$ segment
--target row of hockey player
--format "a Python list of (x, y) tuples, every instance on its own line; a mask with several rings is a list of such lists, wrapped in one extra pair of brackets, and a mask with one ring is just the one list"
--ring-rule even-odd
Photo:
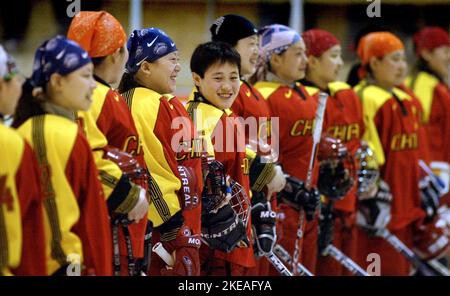
[[(10, 55), (0, 48), (0, 112), (3, 118), (13, 115), (13, 129), (1, 124), (3, 154), (0, 175), (0, 273), (7, 275), (67, 275), (74, 264), (80, 265), (80, 275), (276, 275), (279, 271), (268, 263), (276, 245), (282, 246), (297, 262), (316, 275), (351, 275), (344, 265), (328, 254), (331, 245), (366, 269), (368, 253), (380, 254), (382, 275), (409, 275), (412, 264), (377, 232), (387, 229), (425, 260), (444, 255), (449, 245), (447, 198), (449, 178), (447, 143), (450, 139), (448, 114), (450, 91), (446, 84), (450, 60), (450, 38), (444, 30), (434, 27), (424, 28), (414, 39), (420, 62), (418, 72), (408, 77), (404, 45), (395, 35), (387, 32), (372, 32), (362, 37), (357, 48), (360, 61), (359, 84), (354, 87), (336, 80), (342, 65), (340, 41), (329, 32), (316, 28), (300, 34), (287, 26), (275, 24), (257, 30), (250, 21), (238, 15), (226, 15), (216, 20), (210, 29), (212, 41), (198, 45), (190, 60), (194, 89), (186, 105), (174, 96), (180, 65), (176, 43), (159, 28), (135, 29), (128, 39), (120, 23), (107, 12), (82, 11), (72, 22), (66, 37), (58, 36), (45, 41), (36, 51), (32, 77), (23, 81)], [(313, 136), (320, 96), (324, 93), (328, 96), (323, 120), (322, 137), (317, 155)], [(362, 148), (373, 151), (375, 178), (366, 188), (360, 158)], [(242, 123), (256, 118), (256, 138)]]

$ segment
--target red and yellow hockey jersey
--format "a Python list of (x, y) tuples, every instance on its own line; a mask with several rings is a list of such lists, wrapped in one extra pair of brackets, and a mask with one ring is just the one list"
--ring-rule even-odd
[[(334, 138), (340, 139), (346, 146), (352, 156), (360, 146), (360, 140), (364, 133), (364, 126), (362, 110), (362, 106), (359, 98), (350, 86), (343, 82), (333, 82), (328, 85), (327, 93), (329, 94), (325, 111), (322, 133)], [(353, 213), (356, 209), (356, 181), (354, 186), (344, 198), (334, 203), (334, 207), (339, 210)], [(319, 92), (319, 88), (312, 85), (308, 85), (305, 87), (309, 94), (318, 100)]]
[(200, 200), (187, 201), (180, 190), (182, 178), (178, 170), (178, 164), (194, 169), (197, 180), (197, 191), (200, 196), (202, 190), (201, 169), (201, 161), (195, 150), (197, 145), (192, 124), (182, 104), (175, 98), (169, 95), (162, 95), (150, 89), (139, 87), (127, 91), (123, 95), (129, 106), (140, 136), (143, 142), (144, 155), (147, 166), (154, 181), (150, 185), (150, 189), (152, 201), (148, 216), (156, 228), (166, 222), (179, 211), (183, 209), (191, 209), (182, 212), (186, 225), (192, 229), (194, 233), (200, 234), (201, 205)]
[(423, 111), (423, 121), (427, 133), (428, 145), (431, 161), (442, 161), (450, 163), (450, 152), (448, 148), (450, 145), (450, 90), (448, 86), (442, 82), (435, 76), (429, 72), (421, 71), (415, 75), (407, 78), (406, 85), (411, 89), (422, 105)]
[(380, 177), (389, 184), (393, 198), (391, 212), (392, 218), (389, 225), (389, 229), (401, 229), (424, 215), (420, 205), (419, 188), (418, 190), (419, 174), (418, 161), (420, 157), (419, 146), (423, 144), (420, 139), (420, 112), (413, 98), (405, 92), (395, 87), (391, 93), (377, 86), (368, 84), (364, 79), (354, 88), (362, 101), (365, 126), (365, 132), (363, 138), (368, 141), (375, 153), (380, 167)]
[[(231, 109), (236, 116), (239, 116), (245, 119), (251, 118), (255, 119), (258, 125), (257, 138), (262, 140), (265, 143), (270, 143), (270, 110), (268, 105), (259, 91), (250, 85), (245, 81), (241, 81), (240, 89), (238, 94), (230, 109)], [(245, 135), (247, 145), (248, 143), (249, 134), (247, 129)]]
[[(309, 95), (303, 85), (296, 83), (291, 86), (282, 84), (275, 82), (259, 82), (254, 85), (267, 101), (270, 108), (272, 119), (272, 146), (275, 141), (279, 141), (279, 163), (281, 163), (284, 172), (301, 180), (305, 181), (307, 177), (308, 169), (312, 153), (313, 141), (312, 135), (314, 124), (316, 110), (319, 102)], [(305, 218), (301, 226), (305, 234), (303, 238), (297, 242), (301, 252), (298, 259), (305, 264), (308, 268), (314, 272), (316, 257), (315, 249), (316, 251), (317, 217), (313, 221), (307, 222)], [(281, 223), (283, 231), (283, 236), (280, 240), (280, 244), (284, 246), (288, 252), (294, 253), (295, 242), (299, 224), (299, 212), (295, 210), (288, 205), (281, 203), (278, 208), (283, 215)], [(312, 174), (312, 187), (316, 185), (318, 174), (318, 166), (316, 160)], [(308, 247), (306, 240), (309, 240), (313, 248)], [(278, 118), (278, 128), (274, 122), (274, 118)]]
[(0, 172), (0, 275), (46, 275), (44, 222), (43, 213), (43, 197), (40, 182), (38, 165), (31, 147), (18, 133), (0, 123), (0, 145), (2, 149)]
[(60, 116), (47, 114), (33, 117), (27, 120), (18, 130), (32, 145), (41, 170), (41, 180), (44, 191), (46, 250), (47, 273), (52, 274), (71, 262), (77, 264), (79, 259), (85, 268), (85, 273), (100, 275), (112, 275), (112, 246), (108, 214), (104, 196), (99, 180), (98, 172), (94, 162), (89, 144), (76, 124), (69, 120)]
[[(202, 98), (198, 97), (194, 97), (194, 99), (189, 101), (186, 105), (189, 114), (193, 120), (197, 133), (202, 141), (202, 149), (207, 152), (208, 156), (212, 157), (223, 164), (228, 175), (234, 180), (244, 187), (246, 194), (250, 197), (248, 173), (248, 162), (245, 152), (245, 136), (239, 126), (242, 123), (236, 119), (232, 114), (231, 110), (220, 110)], [(253, 247), (251, 246), (244, 248), (236, 248), (228, 254), (214, 249), (214, 257), (218, 258), (246, 267), (253, 267), (255, 263), (253, 252)], [(247, 235), (250, 241), (252, 241), (250, 216), (247, 223)]]
[(257, 158), (257, 155), (262, 156), (273, 156), (276, 148), (270, 146), (271, 142), (271, 123), (270, 110), (266, 100), (262, 96), (257, 89), (247, 83), (243, 79), (240, 84), (240, 89), (238, 94), (230, 109), (236, 116), (242, 120), (245, 131), (245, 136), (247, 147), (246, 152), (246, 156), (249, 161), (249, 173), (251, 185), (251, 189), (258, 192), (263, 190), (266, 185), (271, 181), (275, 173), (273, 161), (276, 161), (276, 159), (265, 158), (262, 162), (261, 158)]
[[(131, 189), (127, 180), (123, 178), (121, 169), (113, 162), (103, 158), (104, 150), (108, 147), (114, 147), (129, 153), (134, 156), (142, 167), (146, 168), (143, 153), (141, 141), (136, 129), (132, 116), (125, 101), (119, 93), (109, 87), (106, 83), (96, 76), (97, 86), (93, 94), (93, 102), (90, 108), (87, 112), (78, 112), (78, 121), (83, 128), (93, 152), (97, 167), (99, 171), (104, 191), (109, 203), (113, 203), (116, 205), (135, 205), (129, 200), (134, 200), (138, 198), (137, 191)], [(144, 238), (147, 219), (143, 219), (136, 223), (129, 224), (129, 229), (133, 252), (133, 256), (138, 258), (144, 256)], [(122, 231), (119, 231), (119, 237), (120, 255), (127, 255), (125, 240)], [(122, 211), (127, 212), (132, 209), (120, 206)], [(147, 184), (137, 184), (145, 188), (147, 190)]]
[[(297, 83), (295, 89), (283, 84), (272, 82), (257, 82), (255, 87), (263, 96), (267, 100), (272, 117), (277, 117), (279, 121), (278, 132), (272, 121), (271, 127), (272, 141), (279, 140), (279, 161), (282, 165), (285, 172), (301, 180), (306, 180), (307, 172), (311, 155), (313, 141), (312, 136), (315, 114), (318, 102), (312, 98), (301, 84)], [(317, 165), (314, 170), (314, 181), (317, 177), (318, 169)]]

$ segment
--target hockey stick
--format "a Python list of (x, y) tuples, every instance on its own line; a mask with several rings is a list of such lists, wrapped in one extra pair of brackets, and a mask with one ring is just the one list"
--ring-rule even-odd
[(175, 262), (174, 258), (170, 255), (164, 247), (160, 241), (153, 246), (152, 251), (156, 253), (166, 264), (169, 267), (167, 268), (171, 268), (174, 266)]
[[(437, 261), (429, 265), (423, 262), (417, 254), (416, 254), (403, 243), (399, 238), (394, 235), (387, 229), (382, 229), (375, 234), (383, 238), (417, 268), (426, 276), (431, 276), (442, 275), (444, 276), (449, 274), (449, 270), (444, 266)], [(439, 268), (432, 268), (433, 265), (438, 265), (439, 263)]]
[(439, 273), (444, 276), (450, 276), (450, 270), (436, 259), (433, 259), (428, 261), (425, 263), (431, 267), (431, 268)]
[(136, 265), (136, 269), (137, 275), (145, 276), (149, 275), (149, 272), (151, 264), (152, 241), (153, 228), (153, 224), (149, 219), (147, 222), (146, 230), (144, 238), (144, 257), (137, 260)]
[[(282, 260), (288, 264), (292, 264), (292, 259), (290, 254), (281, 245), (277, 244), (276, 244), (273, 251), (276, 255), (280, 257), (281, 259)], [(297, 265), (297, 273), (302, 276), (314, 276), (306, 267), (299, 263)]]
[(321, 206), (319, 218), (319, 227), (318, 244), (319, 254), (322, 256), (327, 256), (329, 255), (337, 262), (344, 267), (354, 275), (359, 276), (369, 276), (369, 274), (355, 262), (335, 246), (333, 244), (333, 237), (336, 214), (333, 212), (334, 202), (332, 199), (326, 202), (322, 200), (320, 204)]
[(328, 254), (331, 256), (338, 262), (353, 274), (359, 276), (371, 276), (367, 272), (360, 267), (360, 266), (334, 246), (334, 245), (331, 244), (326, 247), (324, 254)]
[[(319, 94), (318, 105), (315, 116), (315, 120), (313, 132), (313, 142), (310, 160), (308, 168), (307, 175), (305, 182), (305, 188), (309, 190), (311, 185), (312, 179), (312, 173), (314, 166), (317, 152), (321, 136), (323, 124), (323, 120), (326, 107), (326, 103), (328, 98), (328, 94), (321, 92)], [(297, 236), (295, 242), (294, 256), (292, 264), (293, 269), (295, 274), (297, 269), (297, 265), (299, 260), (300, 251), (299, 242), (303, 236), (302, 226), (304, 221), (304, 212), (301, 208), (300, 212), (297, 230)]]
[(264, 256), (269, 260), (269, 261), (282, 276), (293, 276), (293, 275), (280, 259), (272, 252)]

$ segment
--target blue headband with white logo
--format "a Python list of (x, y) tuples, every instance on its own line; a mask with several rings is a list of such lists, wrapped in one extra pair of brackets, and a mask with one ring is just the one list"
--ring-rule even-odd
[(172, 40), (165, 32), (157, 28), (151, 28), (138, 30), (134, 30), (130, 36), (127, 43), (127, 48), (129, 52), (129, 57), (126, 66), (126, 71), (129, 73), (137, 73), (142, 62), (145, 61), (153, 62), (164, 56), (177, 50), (175, 43)]
[(36, 51), (34, 61), (33, 72), (31, 80), (34, 86), (44, 86), (49, 81), (52, 74), (57, 73), (63, 75), (67, 75), (74, 71), (91, 62), (91, 59), (86, 51), (73, 41), (67, 39), (63, 36), (57, 36), (44, 42)]

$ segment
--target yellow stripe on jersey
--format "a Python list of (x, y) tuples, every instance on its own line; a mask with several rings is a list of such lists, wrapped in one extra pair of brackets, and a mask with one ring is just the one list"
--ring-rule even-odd
[[(71, 254), (78, 254), (82, 259), (82, 246), (79, 237), (71, 231), (72, 227), (79, 221), (80, 213), (76, 198), (65, 174), (65, 169), (76, 139), (78, 131), (78, 126), (73, 122), (60, 116), (48, 114), (34, 117), (26, 121), (18, 130), (31, 144), (35, 152), (42, 169), (42, 159), (44, 156), (51, 167), (47, 170), (50, 174), (51, 187), (53, 187), (54, 195), (52, 195), (51, 189), (44, 183), (45, 195), (44, 203), (46, 211), (44, 222), (45, 227), (47, 271), (50, 275), (67, 262), (65, 256)], [(39, 153), (44, 153), (44, 155), (39, 155)]]
[[(383, 165), (385, 162), (385, 157), (382, 145), (374, 120), (375, 116), (378, 111), (387, 101), (393, 97), (393, 94), (377, 86), (367, 84), (366, 80), (362, 80), (355, 88), (355, 90), (362, 101), (365, 127), (365, 132), (362, 138), (367, 141), (375, 154), (379, 165)], [(403, 100), (407, 100), (411, 99), (409, 95), (397, 88), (393, 88), (393, 92), (398, 99)]]
[(122, 175), (121, 169), (113, 161), (102, 158), (104, 153), (102, 149), (108, 145), (108, 142), (105, 136), (98, 127), (96, 122), (102, 110), (109, 88), (101, 83), (97, 82), (97, 86), (94, 91), (92, 98), (93, 102), (88, 111), (83, 111), (76, 113), (83, 126), (84, 132), (93, 152), (94, 160), (100, 174), (100, 178), (105, 196), (105, 198), (109, 198)]
[(439, 81), (436, 77), (426, 72), (420, 72), (415, 76), (410, 76), (406, 79), (405, 84), (410, 88), (411, 88), (414, 93), (419, 100), (422, 106), (423, 110), (423, 119), (422, 117), (423, 122), (428, 123), (430, 117), (434, 90)]
[(21, 212), (15, 180), (16, 175), (21, 163), (25, 145), (22, 137), (12, 129), (0, 124), (0, 147), (2, 147), (2, 159), (0, 167), (0, 259), (0, 273), (6, 275), (12, 275), (8, 267), (16, 268), (20, 264), (22, 249), (22, 235)]
[(388, 100), (393, 96), (390, 93), (380, 88), (375, 86), (369, 85), (363, 79), (356, 87), (355, 85), (355, 90), (361, 99), (363, 107), (363, 114), (365, 126), (365, 132), (362, 138), (367, 141), (370, 147), (375, 153), (378, 164), (381, 165), (385, 163), (385, 159), (384, 152), (382, 145), (374, 120), (376, 114), (381, 106)]
[(131, 107), (131, 112), (139, 135), (142, 140), (146, 164), (154, 181), (149, 183), (149, 191), (152, 202), (149, 210), (148, 217), (156, 227), (167, 221), (176, 213), (181, 209), (177, 194), (176, 192), (181, 188), (181, 182), (177, 176), (173, 173), (166, 159), (163, 146), (157, 137), (154, 132), (159, 111), (161, 95), (154, 91), (149, 89), (139, 87), (131, 90), (123, 95), (129, 99)]
[[(212, 135), (214, 131), (224, 112), (212, 105), (201, 102), (188, 101), (185, 107), (188, 111), (189, 115), (194, 123), (198, 136), (202, 140), (203, 146), (202, 151), (206, 151), (209, 156), (215, 157), (214, 147), (212, 143)], [(229, 110), (225, 110), (225, 113), (232, 112)]]
[(351, 86), (344, 82), (339, 81), (335, 81), (328, 84), (328, 88), (330, 92), (330, 95), (333, 96), (337, 93), (342, 90), (351, 89)]
[(305, 86), (306, 91), (307, 91), (310, 96), (314, 96), (316, 93), (320, 91), (320, 89), (316, 87), (310, 86)]
[(257, 82), (254, 86), (261, 94), (264, 98), (265, 99), (267, 100), (271, 94), (277, 90), (282, 84), (274, 82), (260, 81), (261, 82)]
[[(335, 81), (328, 84), (328, 89), (330, 93), (331, 96), (337, 95), (335, 94), (339, 92), (339, 91), (347, 89), (351, 89), (351, 86), (344, 82), (339, 81)], [(320, 91), (321, 90), (317, 87), (313, 86), (305, 86), (306, 91), (307, 91), (310, 96), (314, 96), (316, 93)]]

